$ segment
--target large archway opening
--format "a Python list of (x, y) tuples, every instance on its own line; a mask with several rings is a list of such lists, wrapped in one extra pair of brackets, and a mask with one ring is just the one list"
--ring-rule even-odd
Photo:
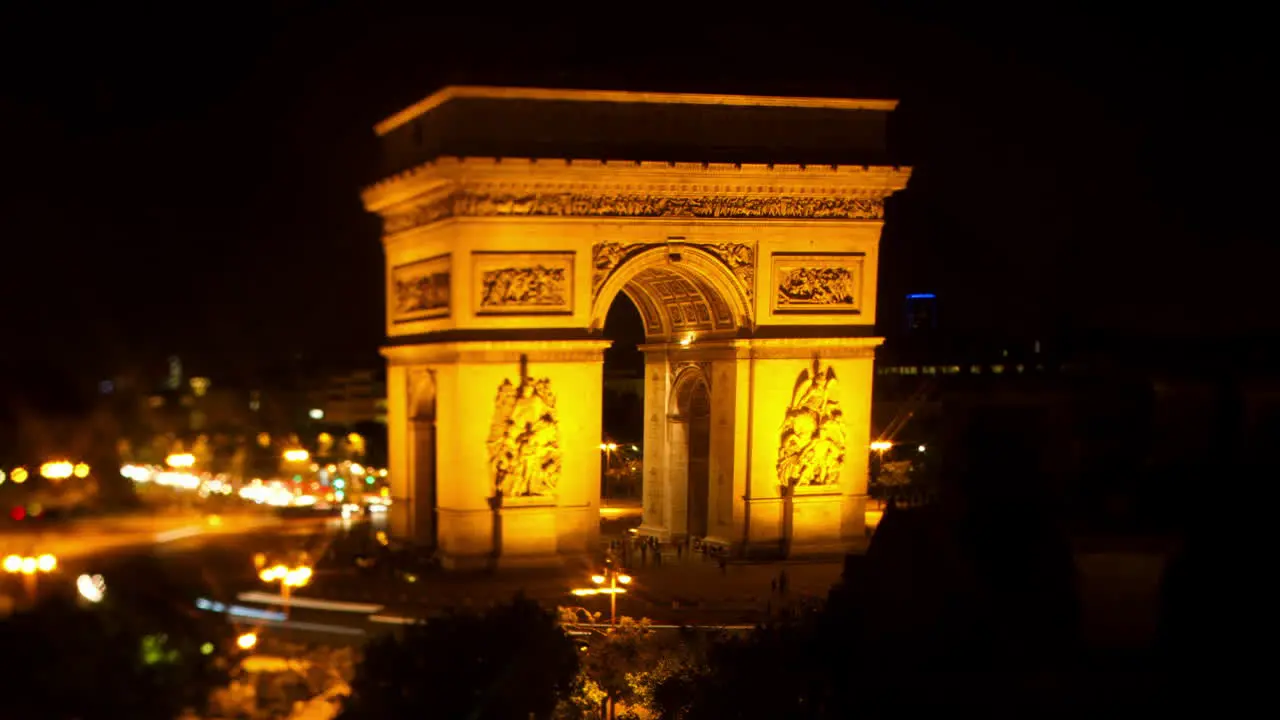
[(638, 503), (642, 490), (642, 470), (644, 427), (644, 357), (638, 346), (644, 341), (644, 322), (638, 309), (625, 293), (618, 293), (606, 316), (603, 336), (614, 343), (604, 353), (602, 405), (601, 472), (601, 496), (607, 504)]
[[(618, 447), (620, 455), (636, 451), (628, 466), (632, 494), (623, 499), (618, 493), (616, 460), (602, 463), (605, 478), (602, 488), (605, 503), (631, 502), (644, 512), (639, 531), (668, 541), (724, 535), (732, 517), (732, 501), (732, 457), (720, 457), (734, 452), (731, 421), (723, 420), (720, 439), (715, 436), (713, 409), (720, 405), (732, 412), (733, 403), (714, 400), (713, 366), (719, 362), (733, 364), (731, 348), (722, 341), (733, 339), (750, 320), (744, 286), (721, 259), (691, 245), (677, 248), (651, 246), (628, 255), (600, 285), (593, 314), (593, 325), (615, 344), (606, 352), (603, 455)], [(640, 434), (637, 442), (620, 442), (622, 434)], [(619, 398), (624, 387), (627, 400)], [(720, 391), (732, 392), (731, 384)]]

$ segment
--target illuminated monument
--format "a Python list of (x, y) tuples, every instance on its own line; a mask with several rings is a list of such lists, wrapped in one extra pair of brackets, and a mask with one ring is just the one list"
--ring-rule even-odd
[(806, 99), (459, 87), (444, 90), (379, 124), (386, 178), (363, 192), (364, 205), (383, 219), (386, 265), (388, 413), (394, 532), (436, 545), (447, 568), (543, 564), (598, 548), (603, 322), (618, 292), (634, 301), (646, 326), (643, 533), (676, 540), (693, 534), (741, 553), (775, 553), (834, 547), (862, 534), (868, 453), (878, 252), (886, 197), (905, 186), (911, 170), (886, 164), (883, 136), (892, 101)]

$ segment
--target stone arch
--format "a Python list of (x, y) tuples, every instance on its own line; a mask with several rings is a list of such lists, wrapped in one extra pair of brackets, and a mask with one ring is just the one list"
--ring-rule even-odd
[(668, 463), (673, 466), (673, 477), (682, 487), (675, 491), (679, 494), (676, 504), (675, 529), (678, 535), (694, 538), (705, 538), (710, 534), (712, 525), (711, 454), (711, 390), (706, 368), (693, 363), (678, 369), (672, 383), (669, 398), (667, 432)]
[(672, 382), (668, 406), (669, 415), (679, 418), (687, 418), (710, 414), (710, 380), (704, 368), (692, 363), (678, 369)]
[(734, 336), (740, 329), (751, 327), (753, 320), (747, 290), (721, 259), (697, 246), (680, 244), (652, 246), (630, 255), (612, 272), (595, 294), (591, 314), (591, 329), (597, 331), (603, 328), (606, 316), (618, 293), (624, 293), (636, 306), (644, 320), (647, 338), (651, 340), (676, 340), (690, 332), (703, 336)]

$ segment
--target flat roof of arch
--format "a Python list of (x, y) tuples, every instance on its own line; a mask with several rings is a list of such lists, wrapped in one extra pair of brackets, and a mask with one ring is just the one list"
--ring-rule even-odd
[(646, 161), (869, 165), (892, 164), (886, 146), (887, 119), (898, 103), (893, 100), (697, 94), (495, 87), (458, 86), (445, 88), (374, 126), (383, 148), (382, 176), (391, 175), (443, 156), (637, 160)]

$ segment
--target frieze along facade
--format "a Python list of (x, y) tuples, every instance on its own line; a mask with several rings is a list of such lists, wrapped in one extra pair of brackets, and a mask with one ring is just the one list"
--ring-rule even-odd
[(432, 200), (409, 211), (388, 216), (384, 222), (384, 232), (390, 234), (454, 217), (497, 217), (520, 216), (576, 217), (774, 219), (882, 220), (884, 215), (884, 198), (878, 194), (839, 195), (833, 196), (712, 194), (698, 196), (681, 194), (552, 192), (518, 193), (491, 192), (479, 189), (463, 189)]

